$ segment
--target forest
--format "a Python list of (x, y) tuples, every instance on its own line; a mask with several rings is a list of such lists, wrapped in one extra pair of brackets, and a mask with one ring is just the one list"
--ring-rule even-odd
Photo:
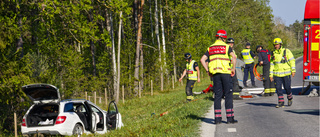
[[(252, 50), (255, 50), (256, 45), (262, 45), (268, 49), (273, 49), (272, 40), (276, 37), (282, 38), (285, 46), (291, 49), (302, 48), (303, 22), (298, 20), (289, 26), (285, 26), (281, 18), (272, 16), (272, 9), (269, 5), (269, 0), (104, 0), (1, 0), (0, 5), (0, 118), (0, 134), (12, 132), (14, 127), (5, 124), (13, 122), (13, 112), (17, 113), (20, 119), (30, 105), (25, 94), (21, 90), (21, 86), (33, 83), (46, 83), (54, 85), (59, 88), (62, 99), (83, 97), (84, 92), (96, 92), (102, 96), (107, 89), (109, 100), (119, 101), (121, 87), (124, 86), (124, 95), (126, 99), (137, 98), (139, 88), (145, 96), (150, 90), (150, 81), (153, 80), (153, 90), (164, 92), (172, 87), (172, 79), (175, 83), (185, 68), (184, 54), (188, 52), (192, 54), (192, 58), (198, 62), (209, 46), (214, 43), (217, 30), (222, 29), (226, 30), (228, 36), (235, 39), (235, 50), (238, 55), (246, 43), (250, 41)], [(204, 72), (204, 68), (200, 67), (200, 71)]]

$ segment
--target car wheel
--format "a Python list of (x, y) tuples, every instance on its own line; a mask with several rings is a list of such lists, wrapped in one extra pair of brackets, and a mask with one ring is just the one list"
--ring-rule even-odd
[(83, 132), (83, 128), (80, 124), (76, 124), (73, 130), (73, 135), (77, 135), (79, 137), (83, 134), (84, 130)]

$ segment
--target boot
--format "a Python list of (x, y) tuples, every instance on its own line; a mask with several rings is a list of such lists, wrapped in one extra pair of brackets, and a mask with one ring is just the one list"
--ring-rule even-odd
[(269, 96), (272, 96), (276, 93), (273, 92), (269, 94), (271, 95)]
[(277, 106), (276, 104), (276, 108), (283, 108), (284, 106), (284, 102), (279, 102)]
[(229, 121), (227, 121), (227, 124), (231, 124), (238, 123), (238, 121), (233, 118)]
[(271, 96), (271, 93), (266, 93), (262, 96), (266, 97)]
[(289, 99), (288, 102), (288, 106), (291, 106), (292, 104), (292, 99)]

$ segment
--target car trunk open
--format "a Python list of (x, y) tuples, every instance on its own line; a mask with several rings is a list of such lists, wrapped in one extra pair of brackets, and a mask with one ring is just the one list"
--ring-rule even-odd
[(28, 127), (45, 126), (50, 126), (55, 124), (57, 117), (59, 113), (59, 104), (55, 103), (48, 103), (44, 104), (35, 104), (33, 108), (31, 109), (26, 118), (27, 125)]

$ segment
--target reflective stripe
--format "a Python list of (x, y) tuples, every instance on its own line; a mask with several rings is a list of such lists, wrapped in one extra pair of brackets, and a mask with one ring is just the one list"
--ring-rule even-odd
[(218, 110), (214, 110), (214, 112), (221, 112), (221, 110), (219, 108)]
[(270, 63), (270, 65), (274, 65), (274, 63)]
[(229, 61), (231, 59), (227, 58), (214, 58), (209, 61), (220, 60), (228, 60)]
[(291, 74), (291, 71), (287, 71), (285, 72), (273, 72), (274, 75), (280, 75), (287, 74)]
[(296, 58), (293, 57), (287, 60), (290, 61)]
[(292, 69), (295, 69), (295, 67), (292, 67)]
[(215, 117), (222, 117), (221, 114), (215, 114)]
[(229, 117), (233, 117), (235, 115), (233, 114), (228, 114), (225, 116)]

